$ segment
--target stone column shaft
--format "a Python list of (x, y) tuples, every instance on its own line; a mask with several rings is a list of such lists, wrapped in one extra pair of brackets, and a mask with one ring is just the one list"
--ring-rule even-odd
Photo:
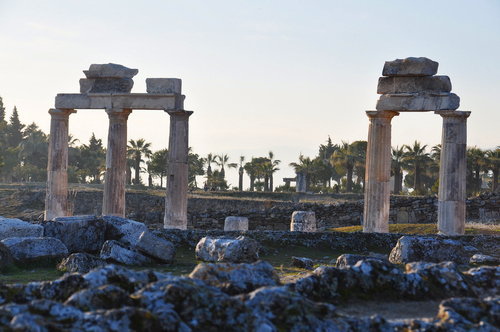
[(68, 161), (68, 125), (69, 115), (77, 111), (70, 109), (50, 109), (49, 112), (51, 116), (49, 146), (47, 172), (47, 184), (44, 217), (45, 220), (50, 220), (56, 217), (65, 216), (69, 215), (68, 206), (68, 177), (67, 173)]
[(188, 180), (188, 154), (189, 144), (188, 140), (189, 134), (189, 116), (194, 112), (190, 111), (179, 110), (175, 111), (166, 111), (170, 116), (170, 127), (168, 157), (168, 166), (166, 186), (165, 214), (164, 221), (164, 228), (187, 229), (187, 202)]
[(126, 174), (127, 160), (126, 156), (127, 152), (127, 119), (132, 110), (128, 109), (106, 109), (109, 119), (109, 123), (107, 149), (106, 156), (106, 168), (104, 190), (102, 214), (125, 217), (125, 196)]
[(390, 183), (391, 161), (391, 119), (400, 113), (393, 111), (367, 111), (366, 113), (370, 121), (368, 135), (365, 178), (364, 212), (363, 223), (363, 232), (373, 232), (388, 233), (390, 199)]
[(438, 206), (438, 230), (440, 234), (451, 235), (459, 235), (464, 234), (465, 228), (466, 200), (466, 150), (467, 140), (466, 121), (471, 112), (453, 111), (436, 111), (435, 114), (439, 114), (443, 119), (443, 123), (440, 162), (439, 179)]

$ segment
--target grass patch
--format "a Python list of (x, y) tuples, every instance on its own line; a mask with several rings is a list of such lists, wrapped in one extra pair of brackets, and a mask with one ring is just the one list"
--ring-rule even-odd
[[(415, 234), (421, 234), (425, 235), (432, 234), (437, 234), (438, 230), (436, 224), (389, 224), (389, 232), (392, 233)], [(477, 235), (481, 234), (494, 235), (500, 235), (500, 226), (494, 227), (494, 226), (486, 228), (484, 227), (476, 227), (472, 225), (466, 225), (465, 234), (470, 235)], [(333, 228), (328, 229), (328, 231), (347, 232), (362, 232), (362, 226), (358, 225), (356, 226), (352, 226)]]
[(27, 283), (33, 281), (40, 281), (53, 280), (59, 278), (63, 273), (56, 270), (55, 267), (43, 267), (25, 268), (11, 267), (4, 273), (0, 273), (0, 283)]

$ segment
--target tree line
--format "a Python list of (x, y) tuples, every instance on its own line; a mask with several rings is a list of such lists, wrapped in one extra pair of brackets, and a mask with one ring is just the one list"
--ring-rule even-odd
[[(318, 155), (313, 158), (300, 155), (298, 162), (289, 163), (297, 173), (305, 174), (307, 190), (314, 192), (349, 192), (360, 193), (364, 192), (367, 141), (356, 141), (352, 143), (344, 142), (335, 145), (329, 136), (326, 143), (319, 146)], [(425, 195), (437, 193), (439, 184), (439, 164), (441, 149), (441, 144), (430, 147), (414, 140), (413, 144), (393, 147), (391, 153), (391, 173), (394, 182), (392, 190), (394, 194), (402, 194), (405, 187), (405, 194), (410, 188), (412, 194)], [(498, 176), (500, 165), (500, 145), (490, 150), (484, 150), (477, 147), (468, 147), (466, 153), (467, 160), (466, 183), (467, 193), (471, 195), (486, 191), (498, 191)]]
[[(270, 150), (266, 156), (252, 157), (247, 161), (245, 156), (239, 156), (239, 163), (229, 162), (230, 157), (224, 153), (218, 154), (210, 153), (205, 157), (201, 157), (189, 148), (188, 160), (190, 188), (201, 188), (212, 191), (231, 190), (268, 191), (293, 191), (294, 187), (286, 185), (274, 186), (274, 173), (279, 170), (280, 162)], [(289, 164), (296, 172), (305, 175), (307, 190), (314, 192), (345, 192), (362, 193), (364, 189), (367, 141), (333, 143), (329, 136), (326, 143), (319, 145), (317, 156), (312, 158), (300, 155), (297, 161)], [(0, 182), (45, 182), (48, 157), (48, 136), (34, 122), (28, 125), (21, 123), (16, 106), (7, 121), (2, 99), (0, 96)], [(409, 188), (413, 194), (435, 194), (438, 188), (440, 145), (429, 147), (415, 140), (413, 144), (393, 147), (391, 170), (394, 180), (393, 192), (397, 194), (407, 193)], [(168, 156), (167, 148), (152, 152), (150, 143), (141, 138), (129, 140), (127, 148), (127, 184), (152, 187), (155, 182), (163, 188), (167, 170)], [(87, 144), (81, 144), (70, 135), (68, 145), (68, 181), (72, 183), (102, 183), (104, 179), (106, 151), (102, 141), (92, 134)], [(490, 150), (485, 150), (475, 147), (467, 147), (467, 194), (476, 194), (487, 190), (498, 191), (498, 175), (500, 164), (500, 146)], [(238, 173), (238, 185), (230, 188), (225, 177), (228, 169), (235, 169)], [(243, 187), (245, 173), (249, 180), (249, 187)], [(147, 184), (143, 183), (141, 174), (147, 174)], [(197, 183), (198, 176), (203, 176), (203, 183)]]

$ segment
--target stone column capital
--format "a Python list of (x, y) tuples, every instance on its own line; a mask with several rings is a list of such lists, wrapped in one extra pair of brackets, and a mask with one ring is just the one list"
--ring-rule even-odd
[(389, 111), (383, 110), (385, 111), (366, 111), (367, 116), (371, 119), (382, 118), (391, 120), (394, 116), (399, 116), (399, 112), (395, 111)]
[(60, 109), (51, 108), (48, 112), (51, 116), (53, 118), (68, 118), (70, 114), (75, 113), (76, 113), (76, 110), (72, 109)]
[(131, 109), (121, 109), (109, 108), (105, 110), (108, 115), (109, 119), (115, 119), (117, 118), (127, 120), (132, 111)]
[(179, 110), (166, 110), (164, 111), (170, 115), (170, 116), (187, 117), (191, 116), (193, 113), (193, 111)]
[(448, 118), (450, 117), (457, 118), (461, 118), (466, 119), (470, 116), (471, 112), (469, 111), (448, 110), (447, 110), (443, 110), (439, 111), (435, 111), (434, 113), (439, 115), (444, 118)]

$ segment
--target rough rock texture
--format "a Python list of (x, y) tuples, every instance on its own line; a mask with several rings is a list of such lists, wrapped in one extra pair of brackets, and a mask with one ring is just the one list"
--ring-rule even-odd
[(306, 269), (310, 270), (313, 268), (314, 262), (313, 260), (305, 257), (298, 257), (292, 256), (291, 259), (291, 264), (292, 266)]
[(359, 261), (369, 259), (378, 259), (383, 261), (387, 261), (387, 259), (383, 259), (378, 257), (369, 256), (353, 254), (341, 254), (337, 259), (335, 265), (338, 268), (346, 268), (352, 266), (353, 266)]
[(266, 262), (260, 261), (252, 264), (242, 264), (220, 263), (216, 264), (210, 263), (201, 263), (193, 270), (189, 276), (190, 278), (202, 280), (209, 285), (220, 288), (222, 291), (231, 295), (246, 293), (264, 286), (276, 286), (280, 284), (279, 278), (271, 265)]
[(244, 217), (234, 216), (229, 216), (225, 218), (224, 225), (224, 231), (247, 231), (249, 228), (248, 224), (249, 222), (248, 218)]
[(1, 241), (10, 251), (13, 257), (17, 263), (27, 263), (51, 260), (58, 260), (68, 255), (68, 251), (66, 247), (59, 239), (48, 237), (10, 237), (12, 238), (7, 238)]
[(385, 76), (431, 76), (436, 74), (439, 64), (436, 62), (424, 57), (410, 57), (403, 59), (398, 59), (391, 61), (386, 61), (384, 65), (382, 75)]
[(253, 262), (259, 259), (259, 250), (260, 246), (258, 242), (247, 237), (241, 236), (235, 239), (231, 238), (217, 238), (205, 237), (200, 240), (196, 246), (195, 252), (196, 254), (196, 258), (208, 262), (234, 262), (232, 263)]
[[(373, 260), (364, 260), (351, 267), (340, 269), (329, 267), (317, 268), (313, 274), (286, 286), (265, 286), (233, 296), (224, 292), (226, 274), (214, 264), (203, 264), (215, 268), (217, 272), (205, 274), (205, 280), (174, 276), (150, 271), (135, 271), (111, 265), (96, 269), (84, 275), (78, 273), (68, 274), (55, 281), (5, 285), (0, 284), (0, 330), (15, 331), (233, 331), (453, 331), (496, 331), (499, 324), (500, 301), (498, 297), (481, 298), (475, 293), (464, 298), (451, 298), (442, 302), (437, 317), (429, 320), (419, 320), (389, 321), (380, 316), (364, 317), (352, 317), (338, 314), (334, 303), (343, 299), (358, 297), (379, 300), (425, 296), (425, 299), (457, 296), (457, 288), (442, 289), (433, 277), (423, 278), (416, 272), (404, 273), (391, 264)], [(441, 269), (441, 275), (461, 273), (434, 263), (432, 269)], [(471, 275), (466, 278), (468, 286), (474, 284), (477, 278)], [(262, 278), (270, 273), (267, 268), (259, 271), (264, 275), (255, 277)], [(227, 264), (236, 271), (239, 266)], [(248, 290), (258, 286), (254, 283)], [(482, 290), (491, 292), (491, 288)]]
[(148, 230), (145, 224), (134, 220), (113, 216), (102, 216), (107, 225), (105, 238), (108, 239), (117, 240), (123, 243), (134, 246), (136, 245), (142, 233)]
[(13, 264), (14, 260), (10, 251), (4, 244), (0, 242), (0, 272), (4, 271), (7, 268)]
[(137, 251), (129, 249), (128, 247), (117, 241), (113, 240), (109, 240), (104, 243), (100, 253), (100, 258), (107, 261), (121, 263), (127, 265), (145, 265), (155, 263), (152, 259), (144, 255)]
[(42, 237), (44, 230), (42, 226), (26, 222), (19, 219), (15, 219), (0, 217), (0, 240), (11, 237)]
[(465, 277), (473, 292), (478, 296), (500, 296), (500, 266), (491, 267), (489, 266), (481, 266), (483, 267), (474, 268), (464, 272), (463, 274)]
[(500, 259), (496, 257), (491, 256), (482, 254), (475, 254), (469, 259), (470, 264), (482, 264), (491, 265), (496, 264), (496, 265), (500, 264)]
[(294, 211), (291, 218), (290, 231), (311, 232), (316, 232), (317, 228), (315, 213), (312, 211)]
[(448, 239), (414, 236), (403, 236), (398, 241), (396, 245), (392, 250), (388, 259), (393, 263), (398, 264), (420, 261), (434, 262), (451, 261), (461, 264), (468, 263), (470, 258), (477, 250), (475, 247), (465, 246), (460, 241)]
[(90, 254), (86, 253), (73, 253), (59, 263), (57, 267), (58, 270), (64, 272), (73, 272), (86, 273), (95, 268), (106, 265), (106, 261)]
[(173, 244), (169, 241), (159, 237), (155, 235), (149, 231), (144, 231), (140, 236), (137, 243), (135, 248), (144, 253), (162, 262), (167, 263), (172, 263), (175, 257), (175, 248)]
[(154, 94), (162, 94), (177, 93), (181, 93), (182, 89), (182, 80), (175, 78), (147, 78), (146, 83), (147, 93)]
[(89, 93), (130, 93), (133, 87), (134, 83), (132, 79), (128, 78), (100, 78), (96, 79), (80, 79), (80, 93), (84, 94)]
[(65, 244), (70, 253), (83, 252), (89, 252), (98, 253), (105, 241), (106, 223), (101, 219), (94, 216), (75, 216), (73, 217), (60, 217), (56, 218), (52, 221), (44, 223), (44, 236), (57, 238)]
[(376, 107), (377, 111), (387, 110), (394, 111), (428, 111), (451, 110), (455, 110), (459, 108), (460, 104), (460, 97), (453, 93), (406, 93), (381, 95), (377, 102)]
[(138, 73), (138, 69), (131, 69), (119, 64), (107, 63), (109, 64), (94, 64), (90, 65), (89, 70), (83, 71), (87, 78), (132, 78)]
[(434, 76), (430, 77), (426, 76), (427, 77), (380, 77), (378, 82), (377, 93), (380, 94), (409, 93), (415, 93), (424, 91), (433, 92), (450, 92), (452, 88), (451, 82), (448, 76)]

